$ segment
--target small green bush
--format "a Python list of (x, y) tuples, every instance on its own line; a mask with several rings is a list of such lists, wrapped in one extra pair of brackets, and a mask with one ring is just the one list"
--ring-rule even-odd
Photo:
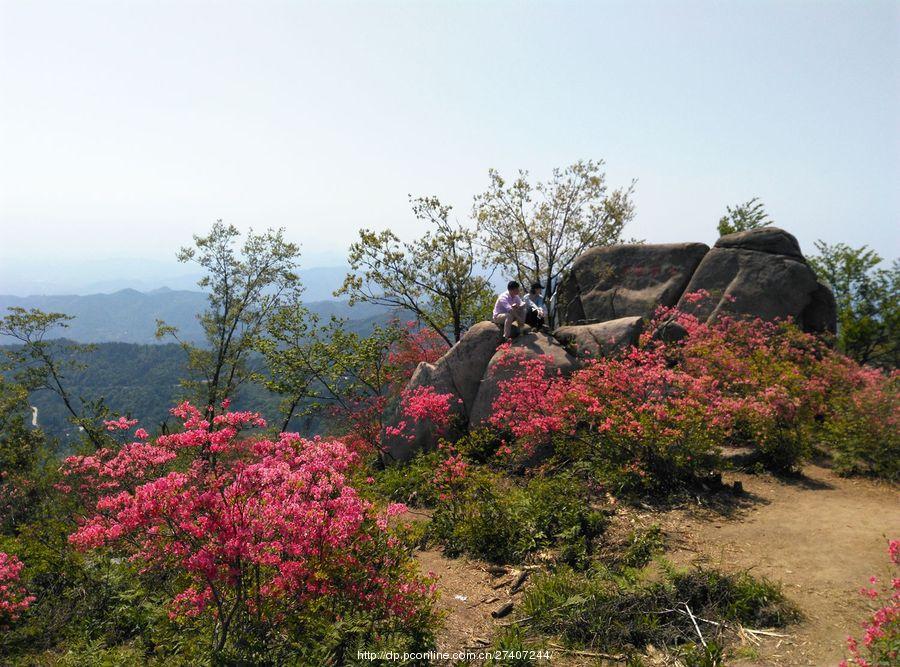
[(549, 477), (536, 477), (521, 485), (510, 478), (481, 469), (470, 471), (463, 489), (440, 504), (433, 516), (429, 531), (432, 538), (443, 545), (449, 556), (465, 553), (494, 562), (504, 563), (518, 562), (540, 549), (557, 548), (560, 560), (578, 566), (585, 564), (593, 549), (593, 542), (603, 531), (606, 521), (605, 514), (592, 507), (591, 500), (582, 482), (572, 474), (564, 473)]
[(664, 540), (661, 528), (655, 524), (646, 529), (635, 529), (630, 535), (625, 549), (619, 557), (615, 559), (614, 565), (629, 568), (640, 568), (645, 566), (658, 554), (664, 552)]
[[(432, 507), (438, 502), (438, 491), (434, 481), (435, 470), (444, 456), (441, 452), (433, 451), (418, 454), (407, 463), (389, 466), (373, 475), (374, 484), (369, 491), (382, 499), (404, 503), (410, 506)], [(361, 488), (366, 488), (366, 485), (357, 485)]]
[(513, 626), (501, 630), (497, 635), (490, 649), (491, 655), (485, 662), (485, 667), (527, 667), (532, 665), (549, 664), (547, 656), (553, 654), (540, 643), (528, 638), (521, 628)]
[(832, 453), (836, 470), (843, 475), (859, 474), (873, 476), (895, 482), (900, 481), (900, 374), (895, 374), (887, 381), (873, 382), (854, 392), (834, 397), (831, 406), (831, 413), (822, 426), (822, 440)]
[(495, 461), (498, 450), (501, 444), (501, 440), (496, 429), (482, 428), (474, 429), (455, 442), (454, 446), (457, 452), (470, 461), (481, 463), (491, 463)]
[[(618, 574), (605, 568), (582, 574), (567, 567), (560, 567), (556, 571), (536, 577), (524, 595), (521, 613), (530, 627), (543, 634), (559, 636), (572, 645), (597, 647), (608, 650), (620, 650), (632, 647), (640, 649), (648, 645), (671, 646), (694, 642), (698, 637), (687, 612), (687, 606), (695, 616), (720, 623), (731, 622), (767, 627), (780, 626), (796, 618), (797, 613), (775, 586), (768, 582), (755, 579), (746, 573), (731, 575), (713, 571), (695, 570), (683, 573), (664, 567), (662, 580), (649, 580), (646, 572), (632, 571)], [(713, 639), (721, 632), (721, 627), (703, 622), (704, 636)]]

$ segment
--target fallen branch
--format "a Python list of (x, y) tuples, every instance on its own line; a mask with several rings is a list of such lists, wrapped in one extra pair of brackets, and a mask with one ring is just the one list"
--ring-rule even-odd
[(516, 577), (510, 587), (509, 592), (510, 595), (517, 593), (520, 589), (529, 575), (529, 571), (523, 569)]
[(687, 612), (687, 613), (690, 618), (704, 648), (708, 648), (706, 642), (700, 630), (696, 619), (690, 609), (687, 603), (683, 603)]
[(626, 656), (619, 654), (611, 654), (599, 652), (580, 650), (568, 649), (560, 645), (553, 643), (547, 643), (552, 648), (567, 654), (588, 657), (593, 657), (616, 661), (619, 662), (624, 662), (628, 659)]
[[(739, 633), (748, 633), (752, 635), (759, 635), (780, 638), (791, 638), (792, 635), (773, 632), (773, 631), (748, 628), (739, 624), (732, 624), (724, 622), (718, 622), (691, 614), (679, 609), (666, 609), (655, 612), (650, 612), (655, 614), (677, 613), (691, 617), (692, 621), (696, 620), (719, 627), (735, 629)], [(682, 603), (688, 611), (690, 611), (686, 603)]]
[(776, 633), (771, 631), (752, 629), (741, 626), (741, 629), (749, 633), (756, 635), (760, 635), (779, 638), (791, 638), (791, 635), (785, 634)]

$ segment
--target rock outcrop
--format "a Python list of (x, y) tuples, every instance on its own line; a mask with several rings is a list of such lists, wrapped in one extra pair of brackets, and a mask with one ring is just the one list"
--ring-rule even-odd
[(628, 316), (641, 316), (649, 319), (658, 306), (674, 306), (688, 284), (695, 270), (709, 249), (707, 245), (700, 243), (676, 244), (629, 244), (589, 249), (576, 259), (570, 272), (560, 283), (557, 294), (558, 311), (561, 323), (578, 324), (608, 321)]
[(567, 325), (557, 328), (553, 333), (554, 337), (575, 355), (579, 357), (594, 358), (610, 355), (630, 346), (634, 346), (638, 344), (643, 329), (644, 319), (639, 316), (633, 316), (598, 323), (581, 325)]
[[(802, 254), (796, 238), (782, 229), (766, 227), (721, 237), (712, 249), (701, 243), (650, 245), (631, 244), (591, 249), (576, 259), (569, 274), (561, 281), (557, 293), (558, 316), (562, 325), (552, 335), (530, 331), (514, 340), (509, 350), (526, 358), (545, 358), (549, 372), (567, 374), (575, 370), (584, 358), (613, 355), (638, 343), (644, 327), (659, 306), (676, 306), (708, 322), (722, 315), (758, 317), (769, 320), (790, 317), (807, 332), (835, 332), (837, 307), (830, 289), (819, 281)], [(457, 401), (459, 429), (482, 424), (490, 416), (501, 382), (515, 372), (516, 365), (502, 364), (501, 331), (493, 322), (477, 323), (435, 364), (420, 364), (408, 385), (412, 388), (430, 385), (439, 393), (450, 393)], [(412, 440), (387, 437), (386, 460), (406, 460), (418, 450), (434, 446), (437, 437), (427, 425), (419, 425)], [(672, 342), (687, 335), (687, 330), (673, 320), (658, 327), (653, 337)], [(684, 296), (703, 290), (710, 294), (700, 300)]]
[(836, 314), (833, 297), (829, 289), (818, 281), (815, 273), (803, 257), (795, 237), (781, 229), (766, 227), (723, 236), (702, 259), (685, 290), (685, 295), (704, 290), (710, 293), (710, 298), (692, 301), (682, 296), (677, 305), (679, 309), (697, 316), (704, 321), (713, 320), (721, 315), (751, 316), (769, 320), (791, 318), (806, 331), (819, 332), (835, 330)]
[(499, 394), (499, 383), (513, 375), (519, 367), (515, 364), (504, 365), (501, 361), (506, 354), (516, 355), (517, 361), (541, 357), (545, 359), (547, 372), (554, 375), (558, 372), (565, 376), (576, 370), (579, 361), (572, 355), (551, 335), (541, 332), (529, 332), (513, 340), (508, 349), (504, 348), (496, 352), (485, 369), (469, 418), (470, 427), (483, 424), (492, 412), (493, 403)]

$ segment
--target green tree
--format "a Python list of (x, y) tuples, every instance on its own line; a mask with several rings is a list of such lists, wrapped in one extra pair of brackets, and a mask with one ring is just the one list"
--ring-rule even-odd
[(348, 260), (351, 270), (342, 286), (334, 295), (349, 295), (350, 303), (365, 302), (408, 310), (422, 323), (430, 327), (449, 343), (457, 341), (471, 324), (489, 316), (493, 293), (488, 279), (480, 274), (475, 248), (475, 231), (450, 219), (451, 207), (443, 204), (435, 197), (411, 199), (413, 213), (430, 228), (420, 237), (410, 242), (402, 242), (390, 229), (377, 233), (365, 228), (359, 232), (359, 240), (351, 245)]
[(757, 196), (750, 200), (734, 207), (726, 206), (726, 214), (720, 218), (717, 227), (720, 236), (770, 225), (774, 222), (765, 210), (764, 204)]
[(332, 351), (318, 322), (318, 317), (304, 306), (297, 294), (273, 314), (266, 326), (266, 336), (259, 338), (255, 346), (264, 358), (268, 372), (267, 376), (258, 375), (257, 380), (271, 391), (283, 397), (281, 405), (282, 417), (281, 431), (286, 431), (292, 419), (296, 416), (313, 412), (322, 399), (327, 388), (321, 380), (328, 375), (332, 361), (329, 357)]
[(40, 429), (30, 427), (25, 420), (29, 417), (28, 390), (22, 385), (12, 381), (0, 374), (0, 533), (8, 533), (33, 515), (40, 499), (35, 496), (39, 489), (32, 481), (38, 474), (38, 469), (43, 461), (48, 460), (45, 439)]
[[(591, 247), (620, 243), (624, 225), (635, 216), (631, 197), (634, 186), (608, 191), (603, 161), (578, 161), (565, 169), (554, 169), (548, 182), (531, 183), (527, 171), (519, 171), (518, 176), (512, 183), (507, 183), (496, 170), (489, 170), (490, 186), (485, 192), (475, 197), (472, 216), (477, 220), (480, 242), (488, 262), (513, 275), (524, 284), (541, 280), (549, 296), (555, 288), (558, 280), (580, 254)], [(553, 324), (555, 314), (551, 310), (549, 324)]]
[(820, 278), (827, 282), (835, 295), (838, 315), (838, 346), (844, 353), (860, 362), (895, 368), (900, 364), (900, 263), (895, 260), (890, 268), (877, 268), (883, 258), (865, 246), (854, 248), (842, 243), (830, 245), (820, 240), (816, 242), (818, 254), (809, 260)]
[(239, 386), (253, 375), (246, 362), (272, 316), (285, 304), (298, 295), (302, 288), (296, 271), (300, 253), (298, 246), (285, 240), (282, 228), (257, 234), (250, 230), (241, 244), (241, 233), (235, 226), (223, 224), (219, 219), (206, 236), (194, 236), (194, 247), (183, 247), (177, 255), (180, 262), (197, 262), (206, 273), (197, 284), (208, 293), (209, 308), (198, 316), (206, 337), (206, 346), (198, 346), (179, 339), (177, 329), (158, 320), (157, 337), (172, 335), (182, 346), (188, 354), (188, 367), (192, 375), (182, 383), (197, 395), (211, 417), (224, 399), (232, 397)]
[(20, 344), (3, 348), (7, 370), (11, 371), (16, 381), (29, 392), (47, 391), (57, 396), (65, 407), (73, 424), (80, 428), (91, 443), (98, 448), (107, 443), (100, 421), (111, 415), (102, 398), (86, 401), (72, 395), (69, 389), (67, 375), (78, 372), (84, 367), (76, 358), (93, 347), (48, 337), (66, 328), (73, 317), (60, 313), (47, 313), (38, 309), (27, 310), (20, 307), (10, 307), (7, 315), (0, 319), (0, 334), (15, 340)]

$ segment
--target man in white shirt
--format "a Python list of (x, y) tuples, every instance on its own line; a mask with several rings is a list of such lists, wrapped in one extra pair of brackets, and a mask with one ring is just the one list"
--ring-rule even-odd
[(503, 337), (506, 341), (511, 338), (512, 325), (516, 324), (520, 327), (524, 325), (526, 312), (525, 304), (520, 297), (520, 284), (516, 281), (510, 281), (507, 286), (507, 291), (499, 295), (496, 301), (493, 312), (493, 322), (503, 326)]

